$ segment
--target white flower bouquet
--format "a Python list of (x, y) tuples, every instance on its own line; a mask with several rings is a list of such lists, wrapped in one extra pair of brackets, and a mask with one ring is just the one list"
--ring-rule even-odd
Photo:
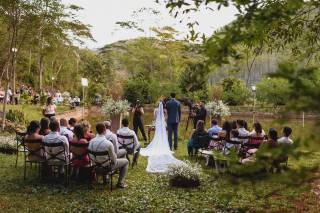
[(125, 113), (129, 111), (130, 109), (130, 103), (126, 100), (122, 100), (116, 101), (109, 97), (102, 107), (102, 111), (106, 114), (109, 115), (113, 115)]
[(217, 117), (221, 117), (230, 116), (230, 111), (229, 107), (220, 100), (218, 101), (211, 101), (207, 103), (205, 107), (206, 107), (207, 111), (213, 116)]
[(166, 176), (169, 180), (171, 186), (180, 187), (196, 187), (200, 185), (201, 167), (201, 166), (197, 164), (193, 165), (188, 161), (184, 161), (182, 164), (169, 166), (169, 169), (166, 175)]

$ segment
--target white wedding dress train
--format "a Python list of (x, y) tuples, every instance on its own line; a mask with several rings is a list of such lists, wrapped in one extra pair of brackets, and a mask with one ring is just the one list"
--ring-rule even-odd
[(160, 101), (158, 110), (156, 112), (155, 134), (151, 143), (145, 148), (141, 149), (140, 154), (143, 156), (148, 156), (148, 164), (146, 170), (148, 172), (159, 173), (168, 171), (169, 166), (174, 164), (178, 165), (184, 163), (173, 156), (173, 152), (171, 151), (169, 146), (167, 133), (166, 130), (166, 126), (163, 105)]

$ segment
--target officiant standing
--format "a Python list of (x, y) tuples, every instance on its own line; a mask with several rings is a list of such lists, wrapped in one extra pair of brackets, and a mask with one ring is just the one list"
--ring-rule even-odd
[(144, 115), (144, 111), (142, 106), (139, 100), (137, 100), (135, 105), (133, 109), (132, 108), (133, 118), (133, 123), (134, 131), (138, 136), (138, 131), (139, 129), (143, 137), (144, 141), (147, 141), (147, 138), (145, 133), (143, 121), (142, 116)]
[(180, 122), (181, 118), (181, 109), (180, 102), (175, 99), (175, 93), (171, 93), (171, 98), (167, 101), (166, 106), (168, 116), (167, 120), (168, 136), (168, 140), (171, 151), (172, 149), (172, 132), (174, 135), (174, 149), (177, 150), (178, 146), (178, 126)]

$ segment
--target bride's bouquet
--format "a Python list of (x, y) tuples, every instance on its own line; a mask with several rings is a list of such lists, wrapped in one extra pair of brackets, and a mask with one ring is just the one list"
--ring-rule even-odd
[(229, 107), (220, 100), (216, 101), (211, 101), (207, 103), (205, 107), (210, 114), (215, 117), (221, 117), (230, 116), (230, 111)]

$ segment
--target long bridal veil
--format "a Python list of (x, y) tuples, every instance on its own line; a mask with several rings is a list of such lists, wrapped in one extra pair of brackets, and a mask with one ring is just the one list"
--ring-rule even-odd
[(158, 109), (156, 112), (155, 134), (151, 143), (145, 148), (140, 150), (140, 154), (143, 156), (149, 156), (148, 160), (147, 171), (150, 172), (166, 172), (169, 166), (173, 164), (181, 164), (183, 161), (178, 160), (173, 156), (173, 152), (170, 149), (166, 130), (166, 126), (163, 105), (160, 101)]

